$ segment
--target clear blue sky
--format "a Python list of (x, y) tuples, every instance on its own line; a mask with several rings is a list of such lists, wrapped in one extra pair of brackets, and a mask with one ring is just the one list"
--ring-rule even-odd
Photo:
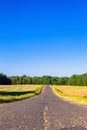
[(4, 0), (0, 1), (0, 72), (2, 72), (8, 75), (21, 75), (26, 74), (32, 76), (48, 75), (59, 76), (69, 76), (73, 74), (77, 74), (86, 73), (87, 71), (87, 0)]

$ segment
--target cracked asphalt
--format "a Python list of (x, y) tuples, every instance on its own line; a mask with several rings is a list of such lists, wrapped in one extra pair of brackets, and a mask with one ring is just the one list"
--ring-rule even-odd
[(0, 130), (87, 130), (87, 106), (85, 105), (81, 105), (68, 101), (66, 101), (58, 97), (53, 93), (52, 89), (48, 86), (46, 86), (43, 90), (41, 94), (35, 97), (30, 98), (25, 100), (20, 101), (11, 103), (0, 104)]

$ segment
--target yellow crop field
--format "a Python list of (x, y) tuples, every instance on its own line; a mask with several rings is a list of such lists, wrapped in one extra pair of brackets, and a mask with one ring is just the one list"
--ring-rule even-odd
[(64, 93), (68, 95), (77, 96), (87, 96), (87, 87), (79, 86), (53, 86), (58, 89)]
[(0, 100), (1, 104), (3, 102), (8, 102), (15, 101), (27, 98), (40, 94), (41, 91), (43, 87), (42, 85), (0, 85)]
[(87, 87), (85, 86), (86, 87), (82, 86), (59, 86), (53, 85), (52, 88), (54, 92), (55, 93), (59, 96), (63, 98), (69, 99), (80, 103), (87, 104)]

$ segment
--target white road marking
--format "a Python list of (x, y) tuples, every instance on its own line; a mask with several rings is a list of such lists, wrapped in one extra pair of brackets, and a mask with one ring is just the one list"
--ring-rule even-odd
[(48, 130), (49, 126), (49, 120), (47, 114), (48, 110), (48, 106), (45, 106), (44, 112), (43, 113), (44, 125), (44, 130)]

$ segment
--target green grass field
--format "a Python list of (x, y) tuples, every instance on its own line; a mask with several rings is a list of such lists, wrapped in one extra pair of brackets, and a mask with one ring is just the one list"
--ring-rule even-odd
[(0, 103), (9, 102), (20, 100), (28, 98), (36, 95), (40, 94), (41, 91), (43, 87), (42, 85), (0, 85)]
[(82, 104), (87, 104), (87, 85), (86, 87), (82, 86), (58, 86), (52, 85), (54, 86), (51, 86), (55, 94), (59, 96), (60, 97), (74, 101)]

